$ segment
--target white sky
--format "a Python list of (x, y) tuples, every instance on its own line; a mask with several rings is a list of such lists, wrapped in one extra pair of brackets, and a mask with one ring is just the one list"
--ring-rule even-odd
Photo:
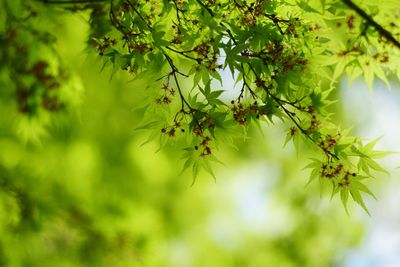
[[(373, 188), (379, 200), (367, 200), (367, 204), (371, 213), (371, 217), (366, 216), (360, 208), (360, 213), (367, 225), (366, 233), (363, 241), (359, 248), (349, 251), (346, 258), (345, 267), (391, 267), (400, 266), (400, 183), (399, 178), (400, 154), (394, 154), (380, 161), (390, 172), (392, 176), (383, 176), (376, 181), (377, 188)], [(374, 89), (370, 91), (362, 80), (354, 81), (350, 87), (348, 83), (344, 78), (340, 97), (349, 125), (358, 125), (356, 134), (368, 140), (383, 136), (376, 148), (383, 150), (396, 152), (400, 150), (400, 88), (394, 84), (391, 91), (382, 83), (378, 81), (374, 84)], [(236, 210), (244, 225), (259, 232), (267, 232), (266, 225), (273, 231), (278, 231), (279, 225), (269, 225), (271, 215), (275, 218), (286, 218), (285, 211), (273, 208), (274, 204), (265, 194), (265, 189), (272, 185), (265, 182), (265, 168), (270, 168), (271, 175), (278, 178), (279, 174), (275, 166), (254, 166), (255, 173), (238, 173), (232, 186), (230, 193), (234, 199)], [(224, 93), (226, 97), (231, 99), (238, 94), (240, 84), (233, 89), (234, 85), (231, 74), (223, 71), (221, 75), (224, 81), (226, 93)], [(229, 229), (225, 229), (225, 234), (219, 231), (221, 244), (234, 244), (233, 235), (229, 234)], [(276, 210), (281, 214), (265, 214), (265, 205), (270, 206), (269, 212)], [(221, 229), (217, 218), (212, 224), (217, 228)], [(282, 223), (283, 228), (287, 227), (286, 223)], [(352, 212), (357, 212), (354, 208)]]
[[(371, 212), (371, 217), (366, 217), (365, 220), (368, 226), (364, 240), (362, 244), (358, 249), (349, 252), (347, 262), (345, 267), (395, 267), (400, 266), (400, 182), (399, 178), (400, 154), (394, 154), (386, 158), (381, 161), (392, 174), (389, 176), (383, 176), (377, 183), (382, 186), (377, 193), (378, 201), (369, 201), (368, 206)], [(400, 88), (394, 85), (390, 92), (385, 85), (379, 81), (374, 84), (374, 88), (371, 92), (362, 81), (355, 81), (349, 89), (348, 83), (344, 80), (341, 100), (342, 98), (344, 102), (344, 106), (348, 119), (359, 125), (358, 132), (360, 136), (372, 139), (381, 136), (383, 137), (378, 144), (379, 149), (396, 152), (400, 151)], [(353, 118), (350, 117), (355, 114)]]

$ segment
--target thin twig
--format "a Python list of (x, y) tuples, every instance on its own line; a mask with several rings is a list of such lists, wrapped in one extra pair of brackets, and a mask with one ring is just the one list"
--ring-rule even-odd
[(171, 75), (173, 75), (181, 100), (181, 111), (184, 111), (184, 105), (185, 105), (190, 109), (188, 110), (192, 111), (194, 110), (186, 100), (183, 95), (180, 85), (178, 81), (176, 73), (187, 76), (187, 75), (184, 74), (178, 71), (178, 70), (174, 64), (172, 59), (164, 52), (164, 55), (167, 60), (167, 61), (171, 68)]
[(133, 10), (140, 18), (145, 24), (146, 25), (148, 29), (152, 30), (152, 27), (150, 25), (145, 19), (135, 6), (130, 0), (126, 0), (127, 2)]
[(208, 7), (201, 1), (200, 0), (196, 0), (196, 2), (200, 5), (208, 12), (211, 17), (214, 17), (214, 14), (212, 10)]
[(198, 62), (198, 59), (193, 57), (186, 54), (186, 50), (185, 52), (183, 51), (179, 51), (172, 48), (168, 46), (165, 47), (165, 48), (171, 51), (179, 54), (185, 57), (195, 61)]

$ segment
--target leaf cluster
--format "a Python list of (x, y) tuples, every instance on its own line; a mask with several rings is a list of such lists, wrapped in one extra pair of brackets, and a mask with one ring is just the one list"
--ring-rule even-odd
[[(297, 146), (300, 142), (309, 144), (314, 147), (318, 156), (308, 166), (311, 170), (310, 182), (317, 179), (322, 183), (332, 183), (333, 195), (339, 193), (346, 208), (349, 195), (366, 210), (360, 192), (372, 194), (363, 181), (374, 175), (372, 171), (384, 171), (375, 160), (386, 153), (373, 150), (376, 141), (366, 144), (341, 129), (331, 118), (329, 107), (334, 102), (329, 94), (336, 89), (339, 78), (346, 73), (352, 80), (362, 75), (371, 87), (376, 76), (388, 84), (387, 75), (400, 75), (398, 67), (399, 57), (395, 36), (399, 33), (394, 13), (383, 7), (382, 12), (374, 18), (367, 16), (376, 6), (366, 4), (361, 7), (351, 1), (321, 1), (213, 0), (112, 0), (101, 3), (88, 1), (84, 3), (71, 1), (66, 7), (74, 12), (91, 9), (91, 45), (104, 60), (104, 64), (111, 64), (114, 73), (121, 70), (125, 71), (135, 79), (147, 80), (149, 85), (146, 89), (147, 97), (142, 106), (144, 121), (140, 129), (147, 129), (153, 132), (149, 140), (160, 136), (161, 147), (171, 141), (184, 147), (184, 169), (191, 168), (195, 178), (201, 167), (212, 174), (211, 161), (218, 161), (214, 154), (219, 145), (231, 144), (236, 137), (246, 133), (251, 125), (270, 124), (277, 120), (284, 121), (288, 126), (286, 142), (293, 141)], [(227, 75), (231, 75), (239, 89), (235, 98), (229, 99), (221, 88)], [(29, 70), (39, 81), (46, 72), (47, 65), (40, 61)], [(42, 101), (44, 108), (53, 111), (63, 106), (53, 98)], [(49, 81), (58, 80), (58, 76), (50, 76)], [(7, 36), (2, 42), (10, 42)], [(236, 89), (224, 87), (227, 91)], [(42, 92), (42, 98), (48, 96)]]

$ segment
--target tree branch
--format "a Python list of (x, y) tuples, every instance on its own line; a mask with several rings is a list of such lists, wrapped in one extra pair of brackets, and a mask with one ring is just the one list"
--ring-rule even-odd
[(201, 1), (200, 0), (196, 0), (196, 2), (200, 5), (208, 12), (211, 17), (214, 17), (214, 14), (212, 10), (208, 7)]
[(350, 0), (342, 0), (343, 3), (353, 10), (364, 19), (365, 19), (367, 23), (373, 27), (384, 37), (389, 41), (393, 43), (396, 47), (400, 48), (400, 42), (396, 39), (393, 36), (390, 32), (385, 29), (363, 10), (353, 2)]
[(172, 59), (163, 51), (163, 53), (167, 61), (171, 68), (171, 73), (169, 74), (172, 74), (176, 84), (180, 98), (181, 98), (181, 111), (185, 113), (184, 106), (185, 104), (189, 109), (190, 111), (194, 110), (187, 101), (184, 97), (178, 81), (176, 73), (180, 74), (186, 77), (188, 76), (184, 74), (180, 72), (179, 72)]

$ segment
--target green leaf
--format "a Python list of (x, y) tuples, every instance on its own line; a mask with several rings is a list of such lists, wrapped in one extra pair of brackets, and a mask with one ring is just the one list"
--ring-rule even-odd
[(339, 186), (336, 184), (334, 180), (332, 180), (332, 186), (331, 201), (333, 198), (340, 190)]
[(382, 137), (379, 137), (373, 140), (369, 143), (364, 146), (364, 148), (365, 150), (371, 152), (369, 151), (373, 151), (372, 150), (377, 143)]
[(161, 134), (157, 131), (153, 131), (151, 135), (149, 135), (147, 139), (139, 145), (141, 146), (145, 146), (144, 145), (149, 143), (150, 142), (154, 141), (156, 137), (160, 135)]
[(216, 183), (216, 177), (207, 159), (201, 159), (200, 162), (205, 171), (210, 174), (213, 178)]
[(191, 155), (189, 155), (185, 161), (185, 162), (182, 169), (179, 174), (179, 176), (181, 175), (190, 167), (194, 160), (193, 161), (193, 156)]
[(375, 199), (376, 199), (375, 195), (369, 190), (367, 186), (358, 181), (353, 180), (351, 183), (351, 185), (352, 187), (357, 189), (368, 194), (374, 198)]
[(343, 188), (340, 192), (340, 194), (341, 200), (347, 214), (349, 215), (348, 206), (347, 208), (348, 200), (349, 190), (347, 188)]
[(145, 124), (141, 126), (139, 126), (135, 128), (134, 127), (134, 131), (149, 129), (153, 129), (160, 126), (160, 122), (158, 121), (152, 121), (150, 122)]
[(303, 167), (302, 171), (303, 170), (310, 168), (321, 168), (322, 165), (322, 161), (321, 161), (317, 159), (311, 158), (312, 161), (314, 161), (310, 163), (304, 167)]
[(223, 90), (215, 90), (217, 91), (212, 91), (209, 96), (210, 99), (215, 99), (219, 97), (223, 92), (226, 92)]
[(220, 82), (221, 86), (223, 86), (222, 78), (220, 74), (216, 71), (211, 71), (210, 74), (212, 77), (216, 79)]
[[(305, 186), (306, 187), (312, 182), (316, 179), (320, 177), (320, 168), (314, 168), (311, 172), (309, 179)], [(321, 187), (322, 189), (322, 186)]]
[(389, 90), (391, 89), (391, 85), (388, 80), (380, 64), (376, 62), (375, 61), (372, 65), (373, 70), (375, 75), (383, 81), (387, 86)]
[(191, 186), (193, 186), (195, 183), (197, 179), (199, 171), (199, 165), (198, 161), (194, 161), (192, 167), (192, 176), (193, 178)]
[(389, 172), (378, 164), (378, 163), (373, 160), (369, 158), (365, 159), (365, 160), (369, 167), (377, 171), (383, 172), (384, 173), (389, 174)]
[(374, 73), (373, 69), (368, 65), (370, 64), (365, 63), (363, 64), (362, 65), (363, 72), (364, 74), (364, 78), (369, 88), (372, 89), (374, 78)]
[(293, 139), (294, 135), (292, 135), (289, 131), (286, 135), (286, 136), (283, 147), (285, 147), (289, 141)]
[(344, 59), (340, 61), (339, 62), (336, 66), (332, 76), (332, 80), (335, 81), (343, 74), (346, 64), (346, 61)]
[(364, 158), (360, 158), (359, 161), (358, 166), (357, 164), (358, 170), (362, 170), (369, 176), (371, 176), (369, 169), (369, 167)]
[(370, 214), (362, 198), (361, 194), (360, 194), (358, 189), (352, 188), (350, 188), (350, 193), (354, 201), (362, 207), (366, 213), (370, 216)]
[(320, 12), (309, 5), (307, 1), (303, 1), (303, 0), (301, 1), (296, 1), (297, 5), (304, 10), (308, 12), (314, 13), (321, 14)]

